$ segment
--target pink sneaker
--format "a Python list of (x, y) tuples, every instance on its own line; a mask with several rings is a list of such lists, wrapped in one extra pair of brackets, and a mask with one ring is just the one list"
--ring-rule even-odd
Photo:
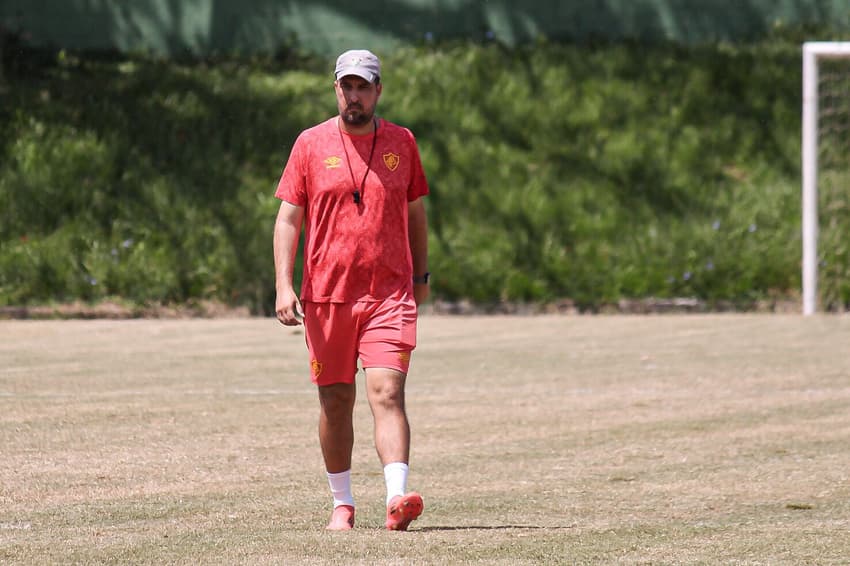
[(348, 505), (341, 505), (334, 508), (330, 521), (326, 528), (328, 530), (338, 531), (351, 530), (354, 526), (355, 508)]
[(419, 517), (424, 509), (424, 505), (422, 497), (417, 492), (411, 492), (401, 496), (396, 496), (391, 499), (387, 509), (387, 516), (385, 527), (389, 530), (406, 531), (410, 523)]

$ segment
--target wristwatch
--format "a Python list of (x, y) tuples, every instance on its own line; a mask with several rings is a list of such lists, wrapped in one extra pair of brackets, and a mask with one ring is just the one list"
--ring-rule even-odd
[(430, 272), (426, 272), (424, 275), (420, 276), (414, 276), (412, 281), (416, 284), (428, 284), (430, 279)]

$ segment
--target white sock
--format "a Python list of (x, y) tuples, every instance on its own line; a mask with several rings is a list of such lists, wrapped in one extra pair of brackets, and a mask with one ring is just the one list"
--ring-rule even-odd
[(348, 505), (354, 507), (354, 502), (351, 490), (351, 469), (338, 473), (327, 473), (327, 475), (334, 502), (334, 508), (343, 505)]
[(384, 473), (387, 491), (386, 503), (388, 504), (393, 497), (405, 494), (409, 469), (408, 464), (401, 462), (389, 463), (384, 468)]

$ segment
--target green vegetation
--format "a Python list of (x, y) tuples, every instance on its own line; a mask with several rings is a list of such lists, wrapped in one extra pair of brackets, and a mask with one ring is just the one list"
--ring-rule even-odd
[[(412, 128), (419, 142), (433, 192), (428, 199), (435, 297), (476, 302), (570, 300), (590, 310), (626, 298), (687, 296), (746, 308), (758, 300), (797, 295), (799, 287), (800, 48), (796, 40), (773, 39), (757, 46), (693, 46), (629, 44), (579, 45), (540, 44), (514, 50), (470, 43), (411, 48), (386, 56), (382, 116)], [(278, 204), (272, 193), (297, 132), (335, 112), (328, 62), (251, 60), (183, 63), (141, 58), (60, 56), (6, 75), (0, 102), (0, 306), (119, 297), (133, 303), (179, 303), (211, 299), (268, 313), (274, 301), (271, 231)], [(849, 269), (833, 263), (823, 284), (824, 300), (834, 307), (850, 303)], [(841, 225), (827, 226), (824, 241), (841, 241)]]

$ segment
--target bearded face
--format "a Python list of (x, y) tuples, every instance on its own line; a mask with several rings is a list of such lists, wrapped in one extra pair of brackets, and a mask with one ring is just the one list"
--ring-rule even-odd
[(367, 125), (373, 120), (377, 103), (380, 96), (381, 84), (376, 85), (358, 76), (350, 75), (339, 79), (335, 84), (339, 114), (345, 124), (354, 127), (361, 127)]
[(374, 106), (369, 110), (364, 109), (360, 104), (353, 103), (340, 112), (340, 116), (345, 123), (352, 126), (363, 126), (369, 123), (372, 119), (374, 115)]

